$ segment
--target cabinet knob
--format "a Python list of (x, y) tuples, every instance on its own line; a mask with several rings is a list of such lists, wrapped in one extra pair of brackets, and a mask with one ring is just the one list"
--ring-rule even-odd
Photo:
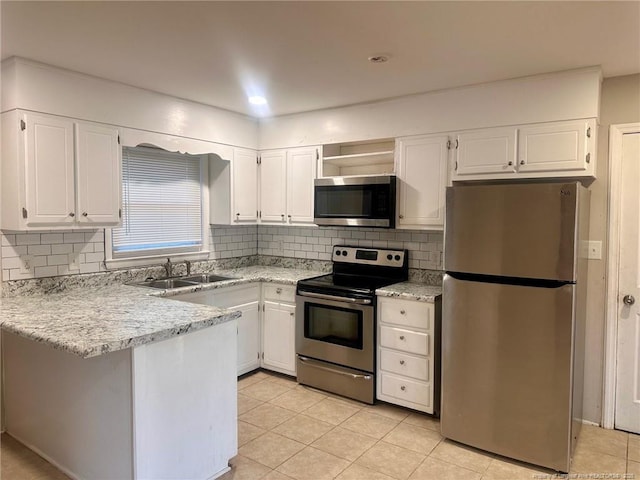
[(512, 160), (511, 162), (510, 160), (508, 163), (508, 166), (512, 166), (513, 164)]
[(400, 314), (403, 315), (407, 314), (406, 313), (406, 312), (403, 308), (401, 311), (400, 309)]
[(71, 217), (75, 217), (75, 213), (74, 212), (70, 212), (69, 215)]
[(403, 335), (402, 335), (398, 338), (401, 340), (405, 340), (405, 336)]
[(83, 212), (82, 215), (83, 217), (87, 217), (88, 215), (88, 213), (87, 212)]
[(281, 214), (282, 221), (283, 219), (284, 221), (285, 215), (286, 214)]
[(405, 363), (405, 361), (403, 360), (401, 360), (399, 361), (400, 365), (404, 365)]
[(294, 316), (294, 312), (290, 312), (290, 316)]
[(525, 160), (521, 160), (520, 163), (520, 165), (525, 165)]
[(281, 294), (282, 292), (282, 288), (278, 287), (276, 290), (276, 292), (277, 294)]
[(399, 388), (403, 391), (407, 390), (406, 389), (406, 386), (403, 385)]
[(404, 217), (401, 213), (399, 216), (400, 219), (403, 219)]

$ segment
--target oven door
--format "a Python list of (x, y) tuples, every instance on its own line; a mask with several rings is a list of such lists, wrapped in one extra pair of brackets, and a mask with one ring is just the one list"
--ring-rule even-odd
[(296, 352), (300, 355), (368, 372), (374, 372), (375, 324), (374, 307), (369, 299), (355, 299), (338, 297), (316, 293), (299, 292), (296, 298)]

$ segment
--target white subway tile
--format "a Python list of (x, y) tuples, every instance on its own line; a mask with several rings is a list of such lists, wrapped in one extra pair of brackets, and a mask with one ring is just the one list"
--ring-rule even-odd
[(47, 264), (50, 265), (56, 265), (54, 266), (68, 264), (68, 256), (66, 255), (51, 255), (47, 257)]
[(9, 257), (7, 258), (3, 258), (2, 263), (2, 267), (8, 269), (20, 269), (22, 266), (22, 260), (18, 257)]
[(63, 238), (63, 234), (61, 233), (48, 233), (46, 234), (42, 234), (41, 237), (41, 242), (44, 244), (58, 244), (63, 243), (64, 239)]
[(40, 267), (36, 267), (34, 272), (34, 276), (37, 278), (52, 276), (56, 276), (58, 272), (57, 267), (58, 266), (44, 266)]
[(85, 241), (84, 233), (64, 233), (63, 235), (64, 243), (80, 243), (80, 242), (84, 243)]
[(95, 262), (97, 263), (83, 263), (79, 265), (80, 269), (80, 273), (94, 273), (99, 272), (99, 263)]
[(104, 253), (102, 252), (99, 252), (95, 253), (86, 253), (85, 256), (85, 261), (89, 263), (98, 262), (102, 262), (105, 260)]
[(3, 259), (6, 258), (18, 257), (18, 256), (27, 254), (28, 246), (21, 246), (9, 245), (2, 247), (2, 255)]
[(16, 235), (14, 234), (2, 234), (2, 246), (16, 245)]
[(50, 255), (51, 253), (51, 246), (49, 245), (29, 245), (28, 248), (28, 254), (31, 255)]
[(48, 257), (46, 256), (34, 256), (31, 262), (31, 268), (37, 267), (46, 266), (48, 265), (47, 261)]
[(72, 252), (73, 250), (73, 244), (54, 244), (52, 245), (51, 246), (51, 254), (67, 254)]
[(18, 280), (29, 279), (34, 278), (33, 270), (28, 273), (23, 273), (18, 269), (10, 269), (9, 272), (9, 280)]
[(16, 245), (35, 245), (41, 243), (41, 236), (38, 232), (37, 234), (33, 233), (27, 234), (16, 234)]
[(319, 256), (318, 252), (313, 251), (311, 252), (306, 252), (306, 258), (311, 259), (318, 259), (319, 257)]
[(93, 243), (95, 253), (96, 252), (104, 252), (104, 243)]

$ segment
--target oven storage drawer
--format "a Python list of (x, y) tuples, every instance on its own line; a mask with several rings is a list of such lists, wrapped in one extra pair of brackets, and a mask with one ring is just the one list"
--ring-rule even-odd
[(385, 297), (378, 297), (378, 305), (381, 317), (384, 318), (384, 322), (392, 325), (405, 326), (426, 330), (430, 330), (432, 328), (434, 313), (434, 305), (429, 303)]
[(286, 285), (274, 283), (263, 283), (263, 296), (264, 300), (268, 301), (281, 302), (295, 304), (296, 287), (292, 285)]
[(380, 369), (385, 372), (394, 373), (423, 381), (429, 381), (429, 359), (391, 350), (384, 348), (380, 348)]
[(429, 347), (429, 334), (425, 333), (419, 332), (381, 325), (380, 328), (380, 346), (426, 356), (430, 354)]
[(335, 393), (343, 396), (361, 401), (369, 404), (373, 404), (375, 396), (374, 379), (374, 374), (360, 371), (305, 357), (301, 355), (297, 355), (297, 379), (298, 383)]
[(378, 377), (380, 381), (379, 390), (382, 398), (387, 397), (391, 397), (398, 400), (396, 403), (412, 408), (422, 410), (427, 410), (431, 409), (431, 401), (432, 397), (431, 390), (431, 383), (427, 382), (422, 382), (402, 377), (396, 376), (392, 374), (381, 372)]

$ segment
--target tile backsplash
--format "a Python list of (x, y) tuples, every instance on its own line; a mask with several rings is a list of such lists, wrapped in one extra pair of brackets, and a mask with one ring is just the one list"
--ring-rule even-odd
[[(367, 247), (396, 248), (409, 249), (410, 269), (442, 270), (442, 250), (443, 236), (441, 232), (432, 232), (360, 228), (263, 226), (249, 225), (245, 226), (213, 226), (209, 229), (210, 259), (214, 260), (255, 255), (330, 261), (332, 246), (338, 244), (346, 244)], [(90, 230), (48, 231), (35, 233), (17, 232), (2, 232), (2, 280), (7, 281), (105, 271), (104, 229)]]

